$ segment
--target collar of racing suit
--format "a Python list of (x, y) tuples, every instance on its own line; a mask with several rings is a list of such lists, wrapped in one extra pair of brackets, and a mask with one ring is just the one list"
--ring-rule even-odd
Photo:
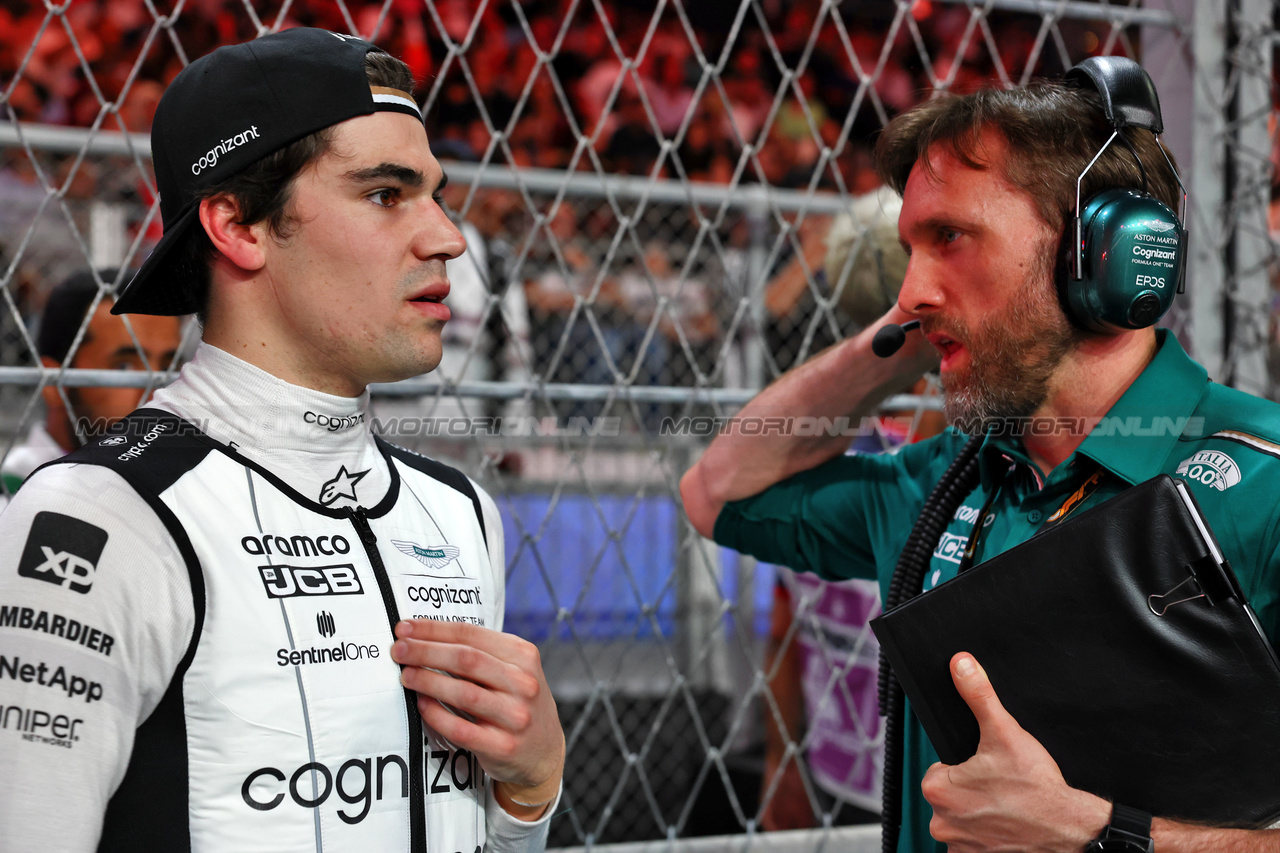
[(176, 381), (157, 391), (148, 406), (168, 411), (190, 421), (215, 440), (229, 445), (245, 457), (267, 469), (301, 494), (332, 508), (377, 505), (391, 482), (386, 460), (374, 442), (370, 428), (369, 391), (355, 398), (336, 396), (289, 383), (203, 341)]

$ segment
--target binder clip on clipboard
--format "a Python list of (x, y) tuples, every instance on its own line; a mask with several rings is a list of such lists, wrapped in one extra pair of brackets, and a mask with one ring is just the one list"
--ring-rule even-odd
[(1007, 711), (1053, 755), (1069, 785), (1161, 816), (1241, 827), (1264, 827), (1280, 816), (1280, 775), (1275, 769), (1280, 749), (1280, 664), (1186, 484), (1162, 474), (1066, 521), (883, 614), (871, 624), (919, 720), (943, 762), (957, 765), (973, 755), (978, 745), (977, 721), (954, 687), (948, 663), (955, 652), (969, 651), (981, 662)]

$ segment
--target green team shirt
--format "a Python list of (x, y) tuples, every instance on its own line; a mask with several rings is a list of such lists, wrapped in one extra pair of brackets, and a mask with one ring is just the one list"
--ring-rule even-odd
[[(985, 502), (994, 493), (975, 557), (977, 562), (1028, 540), (1096, 472), (1104, 474), (1074, 512), (1097, 505), (1130, 486), (1164, 473), (1187, 480), (1273, 646), (1280, 626), (1280, 499), (1280, 405), (1210, 382), (1204, 369), (1188, 357), (1172, 334), (1158, 330), (1158, 354), (1104, 418), (1085, 423), (1061, 421), (1053, 426), (1087, 435), (1074, 454), (1044, 478), (1029, 461), (1020, 438), (987, 438), (980, 453), (981, 484), (958, 509), (936, 546), (924, 583), (925, 590), (954, 577)], [(715, 541), (766, 561), (832, 578), (878, 578), (883, 599), (901, 549), (929, 493), (968, 438), (950, 430), (891, 455), (846, 455), (782, 482), (758, 495), (726, 505), (715, 523)], [(901, 853), (946, 849), (928, 834), (932, 810), (920, 793), (919, 782), (937, 756), (908, 704), (905, 734), (903, 825), (898, 848)]]

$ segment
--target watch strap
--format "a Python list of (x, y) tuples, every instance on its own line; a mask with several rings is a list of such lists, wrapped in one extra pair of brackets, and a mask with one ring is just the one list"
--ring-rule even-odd
[(1145, 839), (1150, 837), (1152, 822), (1152, 814), (1120, 803), (1113, 803), (1110, 825), (1111, 828)]
[(1153, 844), (1150, 835), (1152, 817), (1150, 813), (1115, 802), (1112, 807), (1110, 823), (1102, 831), (1086, 848), (1087, 853), (1153, 853)]

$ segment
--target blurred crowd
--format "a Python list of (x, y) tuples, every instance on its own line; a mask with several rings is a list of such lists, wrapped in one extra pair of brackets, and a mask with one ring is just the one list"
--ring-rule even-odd
[[(1040, 16), (993, 12), (977, 27), (966, 6), (917, 1), (905, 19), (894, 0), (845, 1), (828, 11), (821, 0), (762, 0), (739, 10), (737, 3), (669, 2), (655, 19), (655, 0), (532, 0), (479, 4), (466, 0), (294, 0), (278, 22), (279, 5), (229, 0), (186, 0), (171, 22), (174, 0), (76, 0), (53, 14), (37, 0), (10, 0), (0, 6), (0, 119), (146, 133), (163, 89), (185, 63), (223, 44), (250, 39), (263, 27), (304, 25), (365, 34), (413, 67), (433, 146), (440, 159), (640, 175), (713, 183), (835, 190), (857, 196), (877, 187), (869, 153), (877, 129), (940, 84), (961, 92), (1024, 70), (1051, 76), (1062, 71), (1058, 50), (1036, 50)], [(703, 240), (695, 240), (699, 218), (686, 208), (652, 205), (625, 230), (620, 223), (630, 215), (596, 199), (562, 200), (490, 188), (450, 193), (449, 204), (473, 226), (474, 271), (492, 296), (457, 326), (481, 336), (472, 365), (488, 352), (487, 378), (509, 377), (512, 364), (551, 382), (734, 385), (738, 368), (724, 359), (751, 325), (766, 343), (765, 372), (771, 375), (846, 331), (849, 319), (826, 302), (817, 257), (830, 219), (809, 215), (793, 235), (778, 239), (783, 222), (730, 209)], [(10, 147), (0, 153), (0, 253), (9, 272), (8, 289), (25, 316), (38, 315), (47, 287), (83, 265), (105, 205), (117, 205), (123, 255), (92, 258), (96, 264), (136, 262), (158, 236), (158, 223), (145, 218), (153, 200), (145, 161), (65, 155), (48, 158)], [(1098, 45), (1087, 22), (1062, 21), (1059, 28), (1075, 57)], [(743, 310), (747, 296), (764, 294), (764, 316)]]
[[(820, 0), (766, 0), (739, 13), (732, 3), (672, 3), (655, 21), (653, 0), (603, 0), (599, 4), (554, 0), (486, 4), (478, 19), (472, 0), (371, 0), (343, 4), (327, 0), (291, 2), (284, 23), (360, 32), (408, 62), (421, 84), (417, 96), (428, 104), (433, 141), (444, 157), (479, 161), (497, 144), (499, 160), (553, 168), (586, 167), (594, 153), (610, 173), (648, 174), (652, 169), (697, 180), (729, 182), (748, 143), (759, 153), (740, 179), (790, 187), (809, 185), (824, 145), (834, 147), (848, 122), (850, 140), (837, 159), (846, 186), (857, 186), (868, 140), (887, 118), (909, 106), (938, 81), (959, 92), (1025, 69), (1035, 49), (1040, 16), (993, 14), (976, 30), (966, 7), (918, 2), (905, 23), (892, 0), (840, 4), (828, 17)], [(18, 77), (6, 105), (20, 121), (147, 131), (160, 93), (186, 62), (279, 23), (241, 0), (191, 0), (166, 28), (154, 16), (173, 4), (143, 0), (77, 0), (56, 16), (35, 0), (12, 0), (0, 7), (0, 81)], [(1060, 72), (1054, 51), (1044, 51), (1037, 72), (1050, 75)], [(819, 182), (835, 183), (829, 169)]]

